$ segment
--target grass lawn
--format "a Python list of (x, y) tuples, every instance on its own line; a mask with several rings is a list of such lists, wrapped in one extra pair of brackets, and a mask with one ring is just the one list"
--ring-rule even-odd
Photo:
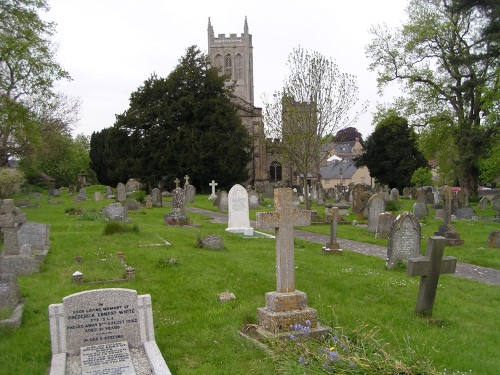
[[(50, 363), (50, 339), (48, 317), (48, 304), (61, 302), (64, 296), (84, 290), (111, 287), (129, 288), (152, 296), (156, 341), (173, 374), (303, 374), (326, 373), (300, 362), (302, 354), (281, 350), (272, 355), (237, 334), (247, 324), (257, 324), (257, 308), (265, 306), (265, 293), (275, 289), (275, 241), (267, 238), (249, 239), (224, 232), (227, 225), (210, 223), (205, 216), (189, 213), (192, 222), (200, 225), (196, 228), (167, 226), (163, 224), (163, 215), (171, 211), (168, 207), (128, 212), (140, 231), (107, 236), (103, 234), (105, 223), (94, 214), (111, 201), (75, 203), (63, 190), (62, 204), (50, 205), (46, 196), (41, 200), (39, 208), (23, 209), (30, 221), (51, 224), (51, 248), (40, 273), (19, 277), (20, 290), (25, 300), (23, 322), (20, 330), (0, 330), (0, 374), (45, 374)], [(440, 277), (433, 317), (425, 319), (414, 314), (419, 278), (410, 278), (401, 270), (385, 270), (383, 259), (345, 251), (343, 256), (325, 256), (318, 245), (296, 239), (296, 288), (307, 293), (309, 306), (316, 309), (321, 323), (331, 327), (340, 334), (343, 330), (377, 330), (375, 340), (386, 345), (384, 349), (393, 358), (407, 361), (413, 358), (427, 357), (438, 370), (449, 373), (497, 374), (500, 367), (498, 326), (500, 306), (500, 291), (498, 287), (446, 275)], [(487, 235), (499, 227), (485, 222), (455, 222), (455, 226), (465, 240), (464, 249), (446, 248), (445, 254), (457, 256), (461, 261), (474, 262), (500, 269), (500, 256), (484, 247)], [(113, 282), (73, 284), (71, 276), (75, 270), (83, 271), (86, 282), (123, 277), (116, 253), (125, 252), (125, 263), (135, 268), (136, 280), (117, 284)], [(197, 239), (211, 234), (221, 235), (226, 246), (222, 251), (196, 248)], [(363, 227), (339, 226), (339, 237), (364, 240)], [(439, 222), (429, 218), (423, 227), (424, 237), (437, 230)], [(222, 305), (216, 296), (226, 291), (234, 292), (236, 299)], [(204, 208), (212, 207), (207, 195), (198, 195), (194, 205)], [(83, 216), (65, 215), (68, 208), (82, 208)], [(311, 226), (306, 229), (329, 233), (329, 226)], [(93, 191), (105, 191), (103, 186), (87, 188), (87, 197), (93, 197)], [(381, 373), (357, 365), (358, 373)], [(77, 264), (73, 258), (81, 255), (85, 263)], [(171, 246), (146, 246), (163, 243), (165, 239)], [(482, 244), (481, 254), (476, 254), (478, 244)]]

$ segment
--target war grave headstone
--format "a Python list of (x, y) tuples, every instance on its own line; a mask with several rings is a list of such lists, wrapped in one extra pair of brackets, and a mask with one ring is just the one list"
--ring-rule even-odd
[(219, 184), (214, 181), (216, 180), (212, 180), (210, 184), (209, 182), (209, 186), (212, 188), (211, 193), (208, 199), (211, 200), (213, 200), (217, 198), (216, 191), (216, 186)]
[(323, 253), (330, 254), (336, 254), (340, 255), (344, 252), (340, 247), (339, 243), (337, 241), (337, 226), (339, 210), (337, 207), (332, 207), (331, 210), (332, 218), (330, 230), (330, 238), (329, 242), (325, 244), (325, 245), (322, 249)]
[(411, 212), (403, 212), (395, 219), (389, 231), (388, 240), (388, 246), (386, 262), (386, 267), (390, 269), (396, 267), (399, 261), (405, 263), (411, 258), (420, 255), (421, 229), (419, 222)]
[(452, 201), (452, 193), (450, 187), (446, 187), (444, 192), (445, 198), (445, 205), (444, 214), (443, 225), (439, 226), (439, 231), (435, 232), (435, 236), (440, 236), (446, 238), (446, 246), (460, 246), (464, 244), (464, 240), (460, 240), (460, 233), (457, 232), (451, 223)]
[(172, 208), (170, 213), (164, 215), (164, 223), (167, 225), (183, 225), (188, 224), (189, 219), (184, 210), (184, 204), (185, 194), (182, 188), (179, 187), (173, 190), (172, 197)]
[(121, 203), (125, 202), (126, 200), (126, 189), (124, 184), (120, 182), (120, 183), (117, 184), (116, 193), (116, 200)]
[[(0, 320), (0, 327), (18, 328), (21, 325), (23, 309), (23, 302), (20, 295), (19, 286), (15, 275), (0, 273), (0, 315), (7, 316), (7, 318)], [(2, 260), (0, 257), (0, 270)]]
[(389, 234), (390, 229), (395, 219), (395, 215), (392, 213), (388, 212), (384, 212), (379, 215), (379, 217), (375, 234), (375, 238), (387, 239)]
[(446, 241), (444, 237), (437, 236), (433, 237), (429, 237), (425, 256), (408, 259), (407, 275), (412, 276), (421, 276), (419, 289), (416, 306), (416, 312), (422, 316), (431, 316), (433, 309), (439, 277), (440, 274), (451, 274), (455, 273), (457, 261), (456, 257), (443, 257), (444, 249)]
[(190, 203), (194, 202), (196, 193), (196, 189), (194, 185), (193, 185), (187, 184), (189, 185), (185, 185), (185, 201), (186, 203)]
[(153, 188), (151, 192), (152, 202), (152, 206), (155, 207), (162, 207), (163, 205), (161, 192), (159, 188)]
[(52, 357), (49, 375), (110, 375), (171, 374), (155, 340), (151, 299), (150, 294), (138, 295), (135, 290), (116, 288), (89, 290), (64, 297), (62, 303), (49, 305), (49, 317)]
[(292, 326), (296, 324), (310, 327), (310, 334), (316, 336), (325, 334), (327, 330), (318, 324), (317, 311), (307, 306), (307, 294), (295, 289), (294, 237), (294, 226), (311, 225), (310, 211), (298, 210), (292, 206), (292, 188), (277, 188), (274, 193), (274, 202), (275, 212), (257, 212), (256, 223), (259, 228), (270, 230), (275, 230), (276, 242), (276, 291), (266, 293), (266, 308), (258, 308), (259, 327), (257, 329), (260, 334), (267, 337), (290, 331)]
[(128, 210), (127, 206), (120, 203), (113, 203), (103, 208), (102, 212), (102, 216), (105, 221), (121, 221), (128, 222), (132, 221), (128, 217)]
[(369, 198), (367, 203), (368, 211), (368, 232), (375, 233), (377, 228), (379, 216), (381, 213), (385, 212), (385, 208), (386, 202), (381, 194), (375, 194)]
[(228, 228), (225, 230), (232, 233), (243, 233), (244, 235), (251, 236), (253, 235), (254, 229), (250, 226), (248, 194), (246, 190), (243, 186), (236, 184), (230, 190), (228, 196)]
[(500, 230), (496, 230), (489, 235), (487, 243), (487, 247), (500, 248)]
[(485, 196), (481, 198), (478, 205), (478, 208), (483, 210), (488, 209), (489, 201), (487, 197)]
[(259, 207), (259, 196), (257, 192), (253, 190), (250, 190), (248, 193), (248, 199), (249, 209), (258, 209)]
[(429, 214), (429, 212), (426, 204), (424, 203), (415, 202), (413, 206), (413, 215), (418, 219), (422, 219), (428, 216)]
[(228, 210), (228, 193), (225, 191), (221, 191), (219, 197), (218, 206), (218, 210), (221, 211), (227, 212)]

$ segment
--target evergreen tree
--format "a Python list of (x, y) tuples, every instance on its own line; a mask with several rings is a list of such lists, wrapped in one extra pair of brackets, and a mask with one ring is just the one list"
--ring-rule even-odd
[(387, 184), (392, 188), (396, 187), (400, 192), (404, 187), (412, 185), (411, 180), (413, 174), (418, 168), (427, 166), (426, 160), (417, 148), (415, 134), (405, 118), (401, 117), (394, 111), (389, 111), (385, 118), (376, 127), (374, 132), (366, 139), (363, 154), (356, 159), (356, 167), (366, 166), (369, 170), (372, 177), (376, 178), (379, 183), (383, 184)]

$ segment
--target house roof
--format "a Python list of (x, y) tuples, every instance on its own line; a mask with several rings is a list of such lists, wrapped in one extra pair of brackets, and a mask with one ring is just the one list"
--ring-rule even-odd
[(342, 178), (351, 178), (357, 170), (358, 168), (356, 167), (354, 162), (333, 162), (327, 166), (320, 169), (320, 173), (323, 179), (339, 179), (342, 172)]

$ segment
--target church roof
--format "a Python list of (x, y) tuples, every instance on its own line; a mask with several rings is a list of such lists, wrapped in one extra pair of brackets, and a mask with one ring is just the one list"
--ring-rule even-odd
[(320, 173), (323, 179), (339, 179), (342, 172), (342, 178), (351, 178), (357, 170), (357, 168), (353, 162), (333, 162), (327, 166), (320, 169)]

